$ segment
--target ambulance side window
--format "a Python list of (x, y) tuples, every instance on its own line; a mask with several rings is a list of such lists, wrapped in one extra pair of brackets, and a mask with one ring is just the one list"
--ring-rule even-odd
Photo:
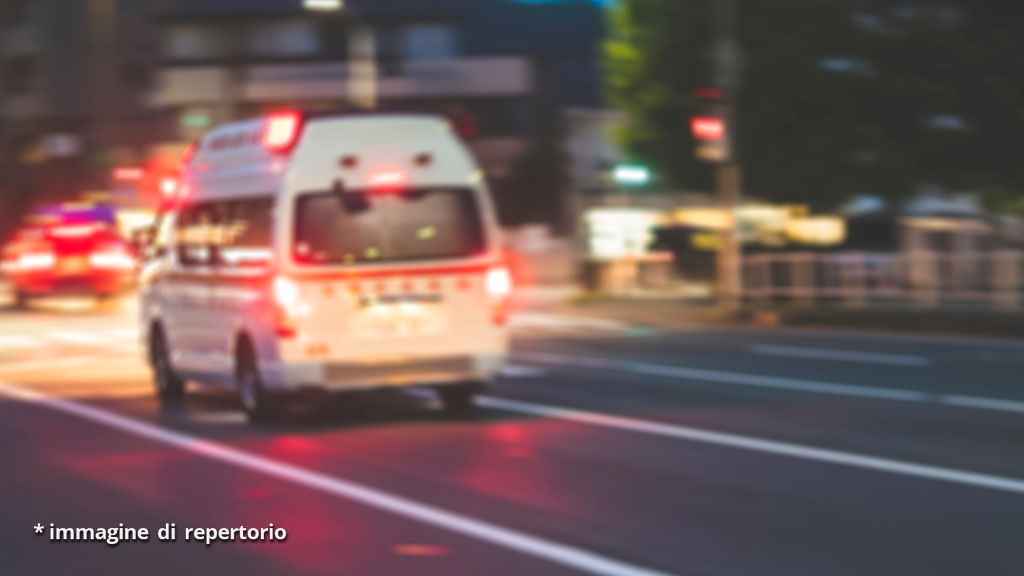
[(177, 218), (175, 235), (179, 262), (186, 267), (196, 267), (209, 266), (214, 263), (214, 248), (218, 231), (217, 208), (214, 204), (196, 204), (183, 209)]
[(223, 204), (223, 218), (221, 225), (220, 243), (217, 250), (218, 264), (223, 267), (238, 268), (257, 268), (267, 266), (270, 262), (272, 253), (271, 244), (274, 202), (268, 197), (230, 201)]

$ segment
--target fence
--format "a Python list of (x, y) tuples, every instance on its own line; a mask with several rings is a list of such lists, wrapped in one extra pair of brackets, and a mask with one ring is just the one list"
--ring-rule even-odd
[(764, 301), (786, 300), (820, 301), (840, 301), (857, 306), (888, 304), (903, 304), (927, 308), (950, 307), (967, 307), (1019, 311), (1024, 303), (1024, 252), (1011, 250), (964, 253), (913, 252), (901, 253), (767, 253), (745, 256), (743, 266), (744, 294), (748, 299)]

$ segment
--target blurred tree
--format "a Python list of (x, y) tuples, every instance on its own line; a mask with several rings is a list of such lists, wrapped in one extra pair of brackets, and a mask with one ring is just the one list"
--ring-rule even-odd
[(1019, 193), (1015, 193), (1004, 187), (988, 187), (980, 190), (980, 195), (983, 206), (992, 214), (1024, 217), (1024, 195)]
[(685, 0), (625, 0), (609, 10), (609, 38), (604, 47), (605, 79), (609, 100), (615, 107), (629, 112), (630, 120), (618, 135), (633, 161), (656, 167), (660, 177), (669, 184), (706, 189), (712, 182), (710, 169), (694, 159), (688, 119), (700, 105), (693, 95), (694, 89), (707, 83), (709, 70), (707, 54), (710, 41), (709, 24), (711, 19), (708, 3)]
[[(856, 192), (898, 198), (912, 194), (921, 183), (959, 191), (1002, 189), (1012, 198), (1024, 189), (1024, 164), (1015, 158), (1024, 144), (1024, 47), (1019, 41), (1016, 21), (997, 0), (926, 0), (909, 2), (838, 0), (737, 0), (739, 40), (744, 54), (738, 110), (738, 152), (745, 171), (745, 194), (770, 200), (803, 201), (829, 209)], [(708, 50), (713, 32), (709, 8), (714, 0), (624, 0), (610, 11), (611, 37), (605, 47), (606, 86), (612, 103), (630, 113), (632, 121), (621, 136), (629, 153), (652, 163), (672, 184), (709, 189), (708, 169), (693, 160), (693, 143), (686, 123), (691, 115), (704, 111), (709, 104), (693, 97), (693, 89), (708, 84)]]
[(564, 196), (569, 180), (568, 168), (569, 160), (565, 147), (565, 132), (564, 119), (559, 106), (559, 96), (557, 89), (559, 82), (557, 59), (549, 55), (535, 55), (535, 77), (540, 86), (534, 104), (534, 120), (530, 130), (527, 149), (513, 164), (508, 176), (492, 183), (500, 216), (504, 225), (513, 226), (532, 223), (542, 223), (550, 225), (555, 232), (562, 233)]
[(569, 159), (564, 149), (564, 137), (560, 119), (545, 124), (533, 137), (524, 153), (514, 163), (508, 177), (492, 183), (502, 225), (513, 226), (536, 223), (550, 224), (555, 232), (560, 232), (562, 193), (568, 183), (566, 168)]

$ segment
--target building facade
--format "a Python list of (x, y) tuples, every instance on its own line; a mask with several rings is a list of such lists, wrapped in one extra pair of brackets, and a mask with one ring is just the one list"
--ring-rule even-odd
[(342, 109), (353, 106), (353, 83), (366, 82), (353, 34), (369, 32), (375, 44), (372, 91), (379, 107), (437, 111), (463, 119), (472, 134), (470, 144), (496, 189), (511, 179), (527, 152), (564, 136), (558, 125), (563, 109), (598, 107), (600, 100), (598, 61), (605, 17), (599, 5), (582, 0), (551, 4), (531, 4), (505, 0), (345, 0), (338, 11), (308, 10), (305, 0), (4, 0), (0, 9), (0, 159), (0, 195), (15, 212), (27, 202), (70, 197), (87, 190), (118, 188), (114, 175), (119, 167), (161, 168), (172, 165), (186, 145), (217, 124), (282, 108), (309, 110)]
[(353, 107), (354, 84), (360, 81), (361, 60), (351, 35), (369, 29), (375, 44), (375, 78), (371, 89), (379, 107), (437, 111), (466, 119), (471, 125), (470, 144), (492, 182), (510, 178), (520, 158), (549, 130), (554, 138), (556, 112), (570, 106), (594, 106), (600, 101), (597, 61), (603, 30), (603, 11), (589, 1), (536, 6), (504, 0), (347, 0), (338, 11), (308, 10), (302, 0), (177, 0), (158, 18), (160, 56), (148, 105), (160, 116), (160, 140), (169, 143), (190, 141), (217, 124), (282, 108), (313, 110)]
[(0, 206), (5, 214), (16, 213), (28, 203), (69, 198), (106, 185), (110, 167), (138, 155), (151, 136), (152, 112), (148, 105), (150, 74), (157, 48), (151, 26), (153, 14), (162, 6), (161, 0), (5, 0), (0, 7), (0, 172)]

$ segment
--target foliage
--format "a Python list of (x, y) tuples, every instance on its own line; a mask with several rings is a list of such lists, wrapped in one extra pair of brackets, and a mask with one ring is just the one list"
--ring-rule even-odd
[[(744, 54), (738, 102), (738, 156), (744, 168), (745, 194), (772, 200), (801, 201), (830, 208), (856, 192), (898, 198), (912, 194), (918, 185), (933, 184), (954, 192), (1001, 188), (1018, 197), (1024, 188), (1024, 164), (1016, 159), (1024, 144), (1024, 49), (1008, 5), (991, 0), (953, 0), (922, 2), (869, 3), (850, 0), (736, 0), (738, 36)], [(709, 189), (709, 169), (694, 160), (688, 117), (706, 111), (708, 104), (693, 97), (693, 90), (710, 82), (708, 50), (715, 32), (709, 9), (712, 0), (623, 0), (608, 15), (612, 34), (604, 49), (607, 89), (612, 104), (629, 112), (632, 121), (621, 136), (630, 153), (653, 164), (674, 186)]]

